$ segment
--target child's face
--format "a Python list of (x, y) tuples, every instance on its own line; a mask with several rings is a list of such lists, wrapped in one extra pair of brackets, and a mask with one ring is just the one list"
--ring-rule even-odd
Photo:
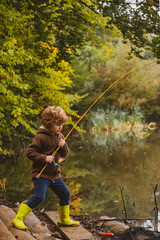
[(56, 134), (60, 133), (63, 127), (63, 124), (58, 124), (54, 123), (50, 128), (50, 129), (52, 132), (53, 133), (58, 133)]

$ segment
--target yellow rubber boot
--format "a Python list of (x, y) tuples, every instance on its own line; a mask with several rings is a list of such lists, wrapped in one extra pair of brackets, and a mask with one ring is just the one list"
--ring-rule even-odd
[(69, 214), (69, 205), (66, 205), (62, 206), (58, 205), (59, 220), (58, 223), (59, 226), (78, 226), (80, 225), (79, 221), (74, 221), (70, 219)]
[(23, 222), (25, 218), (32, 210), (27, 204), (21, 203), (23, 204), (21, 204), (16, 216), (12, 221), (12, 223), (14, 226), (15, 227), (18, 229), (25, 230), (29, 229), (28, 228), (24, 223), (25, 222)]

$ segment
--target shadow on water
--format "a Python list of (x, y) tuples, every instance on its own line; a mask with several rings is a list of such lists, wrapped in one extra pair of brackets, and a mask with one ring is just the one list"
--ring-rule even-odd
[[(128, 218), (154, 218), (154, 197), (153, 188), (158, 184), (156, 194), (158, 206), (160, 201), (160, 189), (159, 185), (160, 175), (160, 158), (160, 149), (159, 145), (160, 139), (160, 132), (156, 131), (149, 136), (144, 134), (137, 136), (124, 134), (123, 136), (119, 134), (111, 136), (105, 133), (101, 134), (93, 133), (78, 134), (71, 137), (67, 140), (70, 147), (70, 152), (63, 166), (63, 178), (71, 192), (71, 205), (74, 212), (78, 214), (101, 215), (106, 215), (112, 217), (123, 218), (125, 217), (120, 188), (123, 188), (123, 195)], [(30, 175), (31, 162), (23, 156), (13, 162), (9, 161), (0, 164), (0, 179), (5, 181), (6, 187), (0, 191), (0, 197), (13, 202), (20, 202), (29, 197), (33, 192), (33, 187)], [(56, 209), (57, 198), (48, 188), (46, 199), (44, 203), (39, 207), (50, 209)], [(149, 227), (153, 228), (153, 221), (142, 221), (144, 222), (136, 221), (134, 225)]]

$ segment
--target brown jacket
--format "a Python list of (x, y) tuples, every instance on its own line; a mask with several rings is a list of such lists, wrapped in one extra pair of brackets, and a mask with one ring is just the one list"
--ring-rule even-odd
[[(63, 134), (62, 133), (56, 134), (51, 133), (50, 131), (46, 129), (42, 126), (43, 127), (40, 127), (32, 142), (29, 146), (26, 152), (27, 157), (33, 161), (33, 162), (31, 170), (31, 177), (34, 178), (38, 175), (42, 169), (46, 164), (45, 160), (47, 155), (52, 155), (55, 150), (57, 149), (59, 140), (64, 138)], [(52, 162), (51, 164), (47, 164), (47, 166), (41, 175), (41, 177), (48, 179), (53, 180), (59, 179), (61, 177), (60, 172), (60, 168), (56, 169), (53, 164)], [(68, 153), (69, 151), (67, 143), (65, 143), (65, 145), (58, 150), (55, 157), (55, 161), (56, 161), (61, 157), (65, 157)]]

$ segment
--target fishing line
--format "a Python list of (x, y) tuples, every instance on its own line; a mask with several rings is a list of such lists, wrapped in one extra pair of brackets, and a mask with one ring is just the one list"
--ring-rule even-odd
[[(155, 61), (159, 61), (160, 59), (154, 59), (156, 60), (152, 60), (148, 62), (142, 64), (136, 67), (135, 67), (123, 75), (114, 82), (99, 96), (90, 106), (79, 119), (71, 129), (64, 139), (64, 142), (68, 137), (78, 124), (88, 112), (98, 101), (105, 93), (115, 85), (124, 77), (135, 70), (145, 65), (155, 62)], [(46, 164), (41, 171), (36, 177), (39, 178), (43, 171), (44, 171), (48, 164)], [(58, 147), (55, 151), (54, 153), (58, 151), (60, 147)]]

